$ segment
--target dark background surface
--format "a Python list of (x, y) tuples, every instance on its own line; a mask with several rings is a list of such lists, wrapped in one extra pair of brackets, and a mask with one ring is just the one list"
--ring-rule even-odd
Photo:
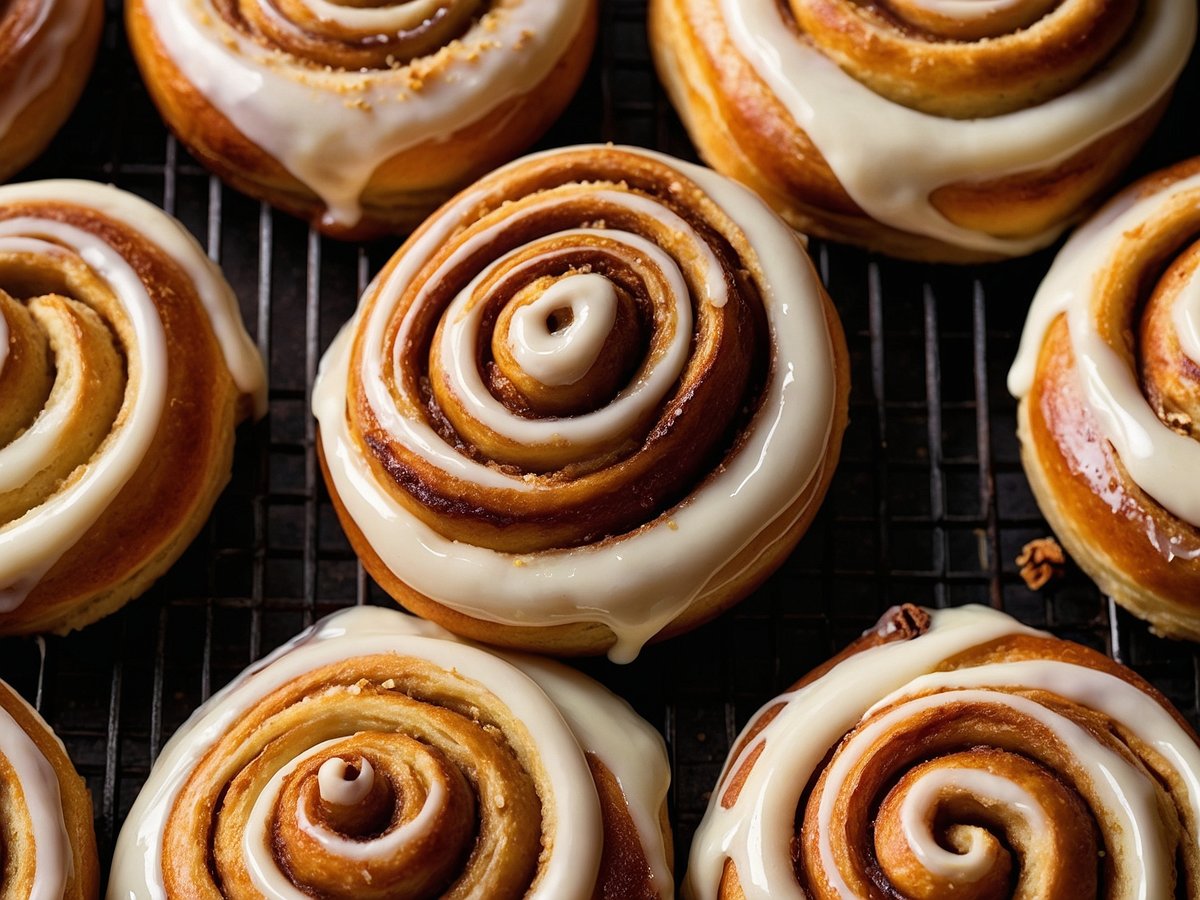
[[(733, 738), (754, 710), (803, 673), (824, 660), (899, 601), (930, 605), (991, 604), (1032, 624), (1112, 653), (1156, 683), (1195, 724), (1198, 718), (1198, 656), (1191, 645), (1161, 640), (1106, 600), (1076, 568), (1039, 595), (1025, 589), (1013, 561), (1026, 541), (1048, 534), (1019, 466), (1013, 403), (1004, 385), (1027, 305), (1054, 252), (989, 267), (953, 268), (902, 263), (814, 241), (812, 253), (843, 318), (852, 358), (852, 410), (840, 468), (818, 520), (783, 569), (735, 611), (689, 635), (648, 649), (629, 667), (587, 660), (581, 666), (630, 701), (666, 738), (675, 777), (671, 800), (680, 878), (693, 831)], [(163, 742), (197, 705), (246, 666), (325, 613), (353, 603), (391, 603), (364, 575), (336, 521), (315, 462), (308, 392), (320, 355), (353, 310), (361, 289), (401, 242), (395, 238), (363, 246), (336, 243), (218, 183), (168, 136), (138, 79), (125, 42), (118, 3), (111, 0), (104, 42), (84, 100), (45, 156), (18, 178), (79, 177), (115, 182), (178, 215), (222, 265), (271, 369), (270, 414), (262, 424), (240, 430), (232, 482), (202, 535), (164, 580), (124, 610), (68, 638), (0, 640), (0, 674), (42, 709), (91, 786), (104, 871), (117, 832)], [(569, 111), (540, 147), (606, 140), (654, 147), (689, 159), (695, 154), (656, 82), (644, 34), (645, 0), (602, 0), (603, 34), (589, 77)], [(1138, 175), (1199, 151), (1197, 65), (1191, 65), (1161, 129), (1134, 168)]]

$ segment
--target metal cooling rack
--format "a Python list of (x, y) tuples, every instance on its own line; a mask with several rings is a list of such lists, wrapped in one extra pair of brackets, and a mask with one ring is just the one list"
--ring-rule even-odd
[[(647, 651), (630, 667), (589, 660), (580, 666), (615, 689), (664, 732), (674, 771), (672, 806), (679, 872), (729, 744), (755, 708), (848, 642), (896, 601), (943, 605), (977, 602), (1000, 607), (1028, 622), (1117, 655), (1159, 686), (1195, 724), (1200, 716), (1197, 653), (1188, 645), (1154, 639), (1141, 624), (1113, 608), (1077, 570), (1040, 595), (1026, 591), (1012, 563), (1024, 541), (1047, 534), (1019, 466), (1013, 403), (1003, 385), (1029, 299), (1052, 258), (1050, 251), (1026, 260), (975, 269), (917, 266), (816, 242), (812, 251), (846, 326), (853, 367), (852, 419), (831, 496), (792, 559), (760, 591), (716, 624)], [(125, 45), (118, 0), (112, 0), (99, 63), (83, 101), (48, 153), (21, 177), (81, 177), (111, 181), (146, 197), (182, 219), (221, 264), (241, 299), (243, 314), (271, 368), (270, 416), (239, 433), (233, 477), (205, 531), (174, 569), (145, 596), (114, 616), (67, 638), (0, 640), (0, 674), (38, 705), (62, 738), (93, 791), (98, 836), (105, 867), (117, 831), (166, 738), (200, 702), (244, 667), (323, 614), (351, 603), (391, 603), (363, 573), (338, 526), (315, 464), (308, 391), (320, 356), (398, 240), (349, 247), (321, 238), (296, 221), (220, 185), (167, 135), (142, 86)], [(603, 30), (597, 57), (577, 100), (542, 146), (606, 140), (644, 145), (693, 159), (695, 154), (656, 82), (644, 33), (645, 0), (603, 0)], [(1139, 173), (1200, 151), (1195, 122), (1197, 71), (1192, 66), (1163, 127), (1136, 167)]]

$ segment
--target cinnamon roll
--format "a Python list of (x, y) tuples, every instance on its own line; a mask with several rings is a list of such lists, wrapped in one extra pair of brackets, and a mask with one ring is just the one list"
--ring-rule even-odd
[(6, 897), (22, 897), (38, 900), (91, 900), (99, 896), (99, 863), (93, 826), (91, 797), (83, 779), (77, 774), (62, 744), (42, 717), (5, 683), (0, 680), (0, 834), (3, 838), (4, 864), (0, 869), (0, 892)]
[(364, 238), (386, 231), (408, 231), (458, 188), (528, 148), (564, 110), (586, 72), (597, 30), (597, 0), (394, 0), (385, 4), (333, 0), (133, 0), (125, 6), (130, 44), (152, 97), (166, 121), (197, 158), (234, 187), (307, 220), (326, 233), (343, 238)]
[(1165, 635), (1200, 640), (1200, 242), (1200, 160), (1189, 161), (1146, 178), (1116, 197), (1068, 241), (1037, 292), (1009, 380), (1009, 389), (1021, 399), (1018, 416), (1023, 462), (1040, 508), (1070, 554), (1106, 593)]
[(640, 149), (583, 146), (536, 155), (501, 169), (445, 205), (406, 243), (369, 287), (354, 318), (326, 353), (313, 395), (323, 466), (341, 521), (369, 572), (401, 603), (459, 633), (502, 645), (565, 654), (604, 652), (625, 662), (648, 640), (691, 628), (744, 596), (785, 558), (810, 522), (832, 475), (846, 421), (848, 378), (844, 340), (834, 311), (796, 236), (749, 191), (707, 170)]
[(103, 0), (9, 0), (0, 6), (0, 181), (5, 180), (39, 155), (69, 116), (84, 88), (94, 60), (102, 29), (104, 8)]
[(180, 224), (150, 204), (115, 188), (79, 181), (47, 181), (0, 187), (0, 633), (64, 632), (96, 620), (145, 590), (182, 552), (200, 528), (230, 472), (235, 423), (266, 410), (262, 362), (243, 329), (235, 297), (219, 271)]
[(1195, 733), (1162, 695), (1134, 673), (1093, 650), (1041, 633), (984, 606), (932, 611), (906, 606), (886, 613), (877, 628), (756, 713), (734, 747), (693, 843), (684, 896), (690, 898), (978, 898), (1021, 897), (1192, 898), (1200, 896), (1200, 750)]
[(341, 897), (644, 898), (671, 897), (670, 835), (664, 806), (670, 774), (662, 738), (624, 703), (591, 679), (563, 666), (531, 657), (497, 655), (458, 640), (438, 627), (396, 611), (362, 607), (329, 616), (241, 676), (194, 713), (162, 752), (118, 839), (108, 891), (111, 900), (184, 897)]
[(754, 188), (798, 230), (910, 258), (962, 262), (1024, 255), (1051, 243), (1126, 166), (1159, 119), (1196, 38), (1196, 4), (1171, 0), (996, 0), (992, 2), (945, 2), (934, 0), (650, 0), (651, 43), (661, 78), (701, 153), (714, 167)]

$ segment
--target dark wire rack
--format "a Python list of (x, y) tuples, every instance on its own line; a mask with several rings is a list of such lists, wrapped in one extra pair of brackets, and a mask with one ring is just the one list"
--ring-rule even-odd
[[(823, 510), (791, 559), (760, 591), (716, 623), (647, 651), (629, 667), (592, 659), (579, 664), (632, 703), (666, 738), (675, 777), (671, 798), (678, 874), (682, 875), (691, 838), (731, 742), (755, 708), (856, 636), (893, 603), (908, 601), (938, 606), (980, 602), (1115, 655), (1157, 684), (1194, 724), (1200, 717), (1200, 659), (1192, 645), (1161, 640), (1105, 599), (1077, 569), (1037, 595), (1024, 588), (1013, 561), (1026, 541), (1049, 534), (1020, 471), (1013, 401), (1003, 384), (1029, 301), (1053, 254), (975, 269), (913, 265), (815, 241), (811, 252), (843, 318), (852, 358), (852, 410), (841, 465)], [(119, 0), (112, 0), (98, 65), (80, 106), (49, 151), (22, 178), (78, 177), (109, 181), (134, 191), (179, 217), (224, 268), (271, 372), (270, 413), (264, 422), (240, 430), (232, 481), (202, 535), (166, 577), (126, 609), (68, 638), (0, 640), (0, 674), (39, 707), (65, 743), (92, 792), (104, 870), (117, 833), (162, 744), (195, 707), (238, 672), (323, 614), (354, 603), (391, 603), (363, 571), (339, 528), (315, 463), (309, 393), (320, 355), (352, 311), (364, 286), (400, 243), (398, 239), (354, 246), (323, 239), (299, 222), (228, 189), (199, 166), (166, 132), (137, 75), (125, 43)], [(694, 151), (656, 81), (645, 36), (645, 0), (602, 0), (602, 38), (586, 82), (569, 111), (541, 147), (608, 140), (648, 146), (694, 160)], [(1197, 72), (1189, 69), (1162, 128), (1134, 168), (1136, 175), (1200, 151), (1195, 122)]]

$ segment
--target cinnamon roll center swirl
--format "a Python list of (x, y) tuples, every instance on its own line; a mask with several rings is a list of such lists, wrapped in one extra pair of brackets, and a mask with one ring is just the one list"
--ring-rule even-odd
[(402, 67), (428, 56), (423, 72), (430, 75), (444, 65), (457, 43), (492, 5), (481, 0), (277, 0), (214, 0), (214, 7), (227, 22), (267, 48), (288, 54), (293, 62), (317, 68), (329, 67), (342, 70), (382, 70)]
[[(365, 402), (357, 406), (374, 459), (398, 487), (396, 497), (445, 535), (500, 550), (527, 552), (574, 546), (636, 530), (696, 488), (697, 481), (737, 447), (738, 436), (759, 407), (771, 360), (754, 349), (769, 343), (762, 299), (709, 207), (690, 208), (671, 195), (673, 176), (637, 189), (626, 183), (592, 180), (576, 171), (577, 182), (550, 186), (501, 203), (470, 226), (403, 291), (383, 333), (380, 378), (362, 381)], [(473, 477), (452, 478), (447, 452), (471, 461)], [(442, 453), (424, 451), (416, 430), (436, 434)]]

